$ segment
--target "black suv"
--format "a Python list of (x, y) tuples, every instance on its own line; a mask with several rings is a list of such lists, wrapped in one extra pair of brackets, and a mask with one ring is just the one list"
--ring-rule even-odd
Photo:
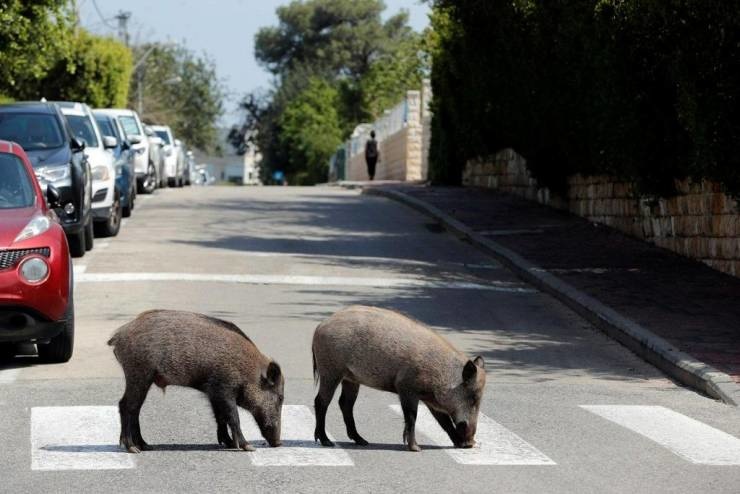
[(68, 240), (70, 252), (73, 257), (80, 257), (93, 246), (93, 225), (91, 209), (92, 177), (89, 164), (84, 153), (84, 143), (74, 138), (67, 122), (56, 104), (44, 102), (24, 102), (0, 105), (0, 138), (17, 143), (25, 150), (31, 162), (42, 189), (46, 189), (48, 184), (52, 185), (57, 189), (59, 197), (58, 203), (51, 205), (60, 219)]

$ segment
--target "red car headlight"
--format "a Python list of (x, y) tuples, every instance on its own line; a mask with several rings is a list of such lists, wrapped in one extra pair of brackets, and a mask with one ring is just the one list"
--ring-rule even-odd
[(37, 256), (31, 256), (21, 261), (18, 271), (22, 279), (29, 284), (38, 284), (46, 280), (49, 274), (49, 266), (47, 262), (43, 257)]

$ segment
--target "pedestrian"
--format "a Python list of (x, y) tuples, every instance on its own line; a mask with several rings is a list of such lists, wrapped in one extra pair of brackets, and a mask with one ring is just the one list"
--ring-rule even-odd
[(367, 167), (368, 175), (370, 181), (374, 180), (376, 165), (379, 158), (378, 144), (375, 138), (375, 131), (371, 131), (370, 135), (370, 139), (366, 141), (365, 150), (365, 156)]

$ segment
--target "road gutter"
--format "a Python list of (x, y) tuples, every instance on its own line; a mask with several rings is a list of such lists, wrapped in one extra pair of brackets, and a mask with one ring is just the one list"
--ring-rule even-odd
[(367, 186), (362, 189), (363, 194), (381, 196), (397, 201), (439, 221), (448, 231), (465, 240), (494, 257), (524, 280), (553, 296), (617, 341), (679, 382), (730, 405), (740, 406), (740, 387), (729, 375), (714, 368), (677, 349), (667, 341), (576, 288), (527, 260), (511, 250), (479, 234), (458, 220), (432, 205), (399, 191), (380, 187)]

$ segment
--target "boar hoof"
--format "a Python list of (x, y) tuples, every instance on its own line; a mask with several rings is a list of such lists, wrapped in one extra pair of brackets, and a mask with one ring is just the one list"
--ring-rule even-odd
[(366, 446), (370, 443), (363, 438), (359, 436), (355, 436), (357, 437), (352, 438), (357, 446)]
[(238, 448), (239, 449), (244, 451), (251, 452), (255, 451), (255, 449), (252, 445), (245, 441), (239, 443)]
[(421, 448), (416, 444), (409, 444), (408, 446), (408, 450), (414, 452), (421, 452)]
[(127, 449), (128, 452), (133, 454), (137, 454), (141, 453), (141, 451), (137, 446), (131, 445), (133, 446), (129, 446)]
[(316, 437), (315, 440), (317, 440), (320, 442), (322, 446), (329, 447), (334, 447), (335, 445), (332, 441), (327, 438), (320, 438)]

